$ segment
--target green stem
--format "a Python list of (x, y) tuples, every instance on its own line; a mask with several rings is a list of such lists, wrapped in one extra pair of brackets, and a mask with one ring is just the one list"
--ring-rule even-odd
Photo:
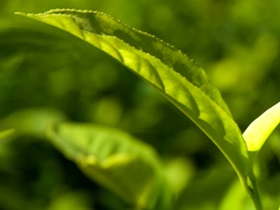
[(247, 185), (247, 190), (255, 206), (256, 210), (263, 210), (263, 207), (262, 202), (260, 198), (259, 192), (256, 180), (254, 175), (249, 177), (248, 176)]
[(247, 190), (253, 202), (256, 209), (257, 210), (263, 210), (263, 205), (260, 196), (257, 182), (254, 171), (254, 164), (256, 161), (256, 159), (258, 152), (254, 151), (249, 151), (249, 163), (251, 167), (251, 172), (249, 172), (249, 176), (247, 178), (247, 182), (246, 184)]

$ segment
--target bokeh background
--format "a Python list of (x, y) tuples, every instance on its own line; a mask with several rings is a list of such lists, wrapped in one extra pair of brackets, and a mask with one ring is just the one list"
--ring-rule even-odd
[[(70, 35), (46, 25), (14, 14), (18, 11), (27, 12), (43, 12), (50, 9), (61, 8), (71, 8), (103, 11), (115, 17), (128, 25), (155, 35), (180, 49), (204, 68), (209, 77), (222, 93), (242, 131), (260, 114), (280, 100), (280, 56), (279, 52), (280, 40), (280, 1), (240, 0), (99, 0), (50, 0), (46, 1), (30, 0), (0, 0), (0, 129), (16, 128), (14, 138), (0, 141), (0, 209), (7, 210), (43, 210), (87, 210), (91, 209), (106, 210), (127, 210), (129, 206), (107, 190), (88, 180), (73, 163), (65, 159), (45, 138), (42, 132), (47, 122), (61, 120), (94, 123), (115, 127), (130, 133), (151, 145), (156, 149), (165, 165), (167, 174), (177, 193), (177, 200), (175, 210), (252, 209), (252, 205), (238, 181), (232, 168), (212, 142), (188, 119), (184, 116), (157, 92), (117, 62), (98, 50)], [(278, 127), (260, 153), (256, 170), (260, 180), (265, 204), (270, 209), (278, 208), (280, 201), (280, 131)]]

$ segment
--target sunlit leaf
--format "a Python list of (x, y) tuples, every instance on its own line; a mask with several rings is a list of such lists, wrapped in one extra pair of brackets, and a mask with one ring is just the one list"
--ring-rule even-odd
[(81, 170), (91, 178), (99, 183), (103, 186), (111, 190), (121, 197), (129, 203), (134, 205), (140, 209), (170, 209), (172, 195), (166, 183), (162, 168), (157, 156), (151, 147), (118, 130), (97, 126), (86, 124), (78, 124), (64, 123), (51, 127), (49, 131), (49, 136), (52, 142), (71, 160), (77, 163)]
[(203, 69), (197, 65), (183, 53), (172, 46), (150, 35), (131, 28), (123, 24), (111, 17), (103, 13), (98, 12), (63, 9), (61, 10), (52, 10), (48, 12), (39, 14), (29, 14), (17, 13), (25, 16), (41, 21), (59, 28), (68, 32), (76, 36), (108, 54), (117, 60), (147, 82), (157, 89), (170, 101), (196, 124), (216, 145), (226, 157), (238, 174), (243, 185), (254, 201), (257, 209), (261, 209), (261, 205), (256, 187), (256, 182), (254, 176), (245, 141), (239, 128), (233, 119), (227, 106), (223, 100), (219, 92), (208, 79)]
[(166, 43), (152, 36), (134, 29), (130, 28), (109, 16), (100, 12), (69, 10), (52, 10), (42, 14), (20, 14), (52, 25), (68, 32), (95, 46), (113, 57), (156, 88), (178, 108), (192, 120), (219, 148), (231, 163), (239, 175), (243, 180), (247, 180), (247, 166), (248, 158), (247, 149), (241, 133), (237, 125), (232, 117), (218, 90), (211, 84), (202, 68), (197, 65), (185, 55), (178, 50)]
[(249, 151), (259, 151), (269, 136), (272, 132), (278, 125), (280, 122), (280, 102), (279, 102), (266, 111), (260, 116), (251, 123), (248, 127), (243, 134), (243, 136), (247, 144), (248, 150)]

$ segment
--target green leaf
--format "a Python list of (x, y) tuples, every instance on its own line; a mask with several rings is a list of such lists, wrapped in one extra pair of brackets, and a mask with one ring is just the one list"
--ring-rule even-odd
[(251, 123), (248, 127), (243, 134), (243, 136), (246, 142), (249, 151), (255, 152), (260, 150), (263, 145), (269, 136), (278, 125), (280, 122), (280, 102), (279, 102), (266, 111), (260, 116)]
[(111, 56), (127, 67), (140, 77), (157, 89), (170, 101), (196, 124), (216, 145), (226, 157), (234, 168), (239, 176), (241, 181), (259, 209), (261, 209), (254, 176), (248, 153), (246, 144), (239, 128), (233, 119), (229, 110), (222, 98), (219, 92), (208, 79), (203, 69), (197, 65), (183, 53), (172, 46), (148, 34), (138, 31), (123, 24), (111, 17), (103, 13), (90, 11), (85, 11), (65, 9), (58, 9), (39, 14), (29, 14), (17, 13), (25, 16), (41, 21), (59, 28), (72, 34), (87, 42)]
[(248, 155), (246, 146), (239, 128), (232, 118), (228, 108), (217, 89), (211, 84), (202, 68), (197, 65), (184, 54), (172, 46), (148, 34), (138, 31), (127, 26), (107, 15), (99, 12), (71, 10), (64, 9), (62, 10), (54, 10), (41, 14), (29, 14), (17, 13), (38, 20), (47, 23), (70, 33), (89, 43), (110, 55), (133, 71), (133, 72), (152, 85), (157, 89), (180, 110), (185, 114), (214, 142), (227, 158), (235, 169), (243, 181), (247, 179), (248, 171)]
[(167, 185), (160, 162), (155, 152), (151, 147), (124, 133), (114, 129), (98, 126), (86, 124), (63, 123), (51, 127), (48, 133), (51, 140), (69, 159), (75, 162), (85, 174), (105, 187), (111, 190), (121, 197), (129, 203), (134, 205), (139, 209), (170, 209), (172, 195)]

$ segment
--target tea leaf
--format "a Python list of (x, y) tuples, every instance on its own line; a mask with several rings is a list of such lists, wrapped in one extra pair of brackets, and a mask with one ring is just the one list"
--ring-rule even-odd
[(248, 149), (248, 151), (259, 151), (269, 136), (278, 125), (280, 122), (280, 102), (270, 108), (261, 115), (250, 124), (243, 134), (243, 136), (246, 142)]
[(184, 54), (172, 46), (150, 35), (131, 28), (123, 24), (111, 17), (103, 13), (90, 11), (84, 11), (64, 9), (60, 10), (59, 9), (40, 14), (28, 14), (18, 13), (54, 26), (66, 31), (93, 45), (113, 57), (157, 89), (180, 110), (185, 114), (214, 142), (227, 158), (236, 170), (239, 176), (246, 180), (248, 167), (248, 158), (247, 149), (241, 133), (236, 123), (232, 118), (228, 108), (217, 89), (212, 84), (208, 79), (203, 69), (197, 65)]
[(159, 160), (156, 154), (152, 148), (136, 139), (118, 130), (87, 124), (62, 123), (51, 127), (48, 132), (50, 139), (66, 156), (77, 164), (86, 175), (103, 186), (111, 190), (129, 203), (134, 205), (139, 209), (170, 209), (172, 194), (166, 184), (162, 168)]

